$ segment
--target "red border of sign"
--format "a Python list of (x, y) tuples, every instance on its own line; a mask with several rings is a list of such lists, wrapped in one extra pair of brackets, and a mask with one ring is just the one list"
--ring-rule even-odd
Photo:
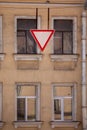
[[(41, 30), (31, 29), (30, 31), (34, 39), (39, 46), (42, 52), (44, 50), (46, 46), (53, 34), (54, 34), (55, 30)], [(43, 47), (41, 45), (34, 33), (35, 32), (51, 32), (51, 33), (48, 38), (46, 42)]]

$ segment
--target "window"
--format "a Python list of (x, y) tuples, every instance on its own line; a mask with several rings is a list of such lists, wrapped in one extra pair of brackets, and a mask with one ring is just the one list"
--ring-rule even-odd
[(70, 121), (75, 120), (75, 115), (76, 117), (75, 113), (76, 109), (75, 111), (75, 102), (76, 104), (75, 99), (75, 89), (73, 84), (55, 84), (57, 85), (53, 85), (53, 119), (59, 121)]
[(37, 52), (37, 47), (35, 42), (30, 32), (30, 29), (36, 29), (36, 19), (28, 19), (18, 18), (17, 21), (17, 53), (20, 54), (36, 54)]
[(39, 96), (40, 94), (39, 89), (40, 89), (38, 84), (17, 84), (17, 90), (16, 88), (17, 92), (17, 121), (36, 121), (40, 120), (40, 111), (39, 109), (40, 105), (39, 107), (40, 100)]
[(72, 54), (73, 52), (73, 20), (69, 20), (59, 19), (55, 19), (54, 22), (54, 27), (55, 31), (54, 38), (54, 54)]
[[(17, 64), (17, 68), (22, 70), (23, 69), (35, 69), (37, 68), (38, 70), (39, 66), (38, 64), (40, 63), (38, 61), (42, 59), (42, 55), (39, 48), (38, 48), (36, 43), (33, 38), (30, 32), (31, 29), (40, 29), (41, 18), (39, 17), (38, 16), (38, 21), (37, 21), (35, 16), (15, 16), (15, 49), (14, 58), (17, 63), (16, 66)], [(21, 64), (22, 63), (24, 64)]]
[(79, 54), (77, 54), (77, 18), (75, 17), (53, 17), (52, 20), (52, 29), (55, 29), (55, 33), (53, 38), (52, 47), (52, 54), (50, 55), (51, 59), (51, 60), (53, 63), (53, 69), (56, 70), (75, 70), (79, 56)]

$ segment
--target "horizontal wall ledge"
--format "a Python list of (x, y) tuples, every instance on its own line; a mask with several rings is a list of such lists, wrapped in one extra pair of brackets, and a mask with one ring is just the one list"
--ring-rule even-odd
[(0, 122), (0, 128), (2, 128), (5, 124), (5, 122), (1, 121)]
[(14, 55), (14, 59), (17, 61), (18, 60), (41, 60), (42, 58), (42, 54), (12, 54)]
[(78, 127), (80, 123), (79, 121), (51, 121), (50, 123), (52, 128), (58, 127), (62, 127), (60, 128), (65, 127), (71, 127), (78, 128)]
[(5, 53), (0, 53), (0, 70), (2, 67), (2, 61), (3, 61), (5, 57)]
[(0, 5), (4, 5), (5, 7), (5, 5), (14, 6), (12, 5), (17, 6), (23, 5), (24, 6), (28, 5), (26, 6), (36, 6), (40, 8), (45, 7), (43, 8), (54, 7), (71, 7), (69, 6), (74, 7), (84, 7), (83, 3), (81, 2), (82, 3), (78, 2), (80, 3), (75, 2), (77, 3), (73, 2), (70, 3), (69, 1), (68, 3), (60, 2), (61, 3), (56, 2), (52, 3), (53, 2), (8, 2), (2, 1), (1, 0)]
[(0, 60), (4, 60), (4, 58), (6, 54), (4, 53), (0, 53)]
[(65, 55), (67, 54), (60, 54), (62, 55), (58, 54), (51, 54), (50, 56), (52, 61), (56, 61), (54, 60), (59, 61), (77, 61), (79, 56), (79, 54), (71, 54), (73, 55), (69, 54)]
[(14, 121), (13, 124), (15, 128), (26, 127), (36, 127), (41, 128), (41, 126), (43, 122), (41, 121)]

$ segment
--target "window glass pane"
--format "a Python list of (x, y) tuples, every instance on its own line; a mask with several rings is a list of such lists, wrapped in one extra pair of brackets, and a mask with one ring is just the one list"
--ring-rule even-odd
[(62, 53), (62, 33), (60, 32), (55, 32), (54, 37), (54, 52), (55, 54)]
[(58, 31), (72, 31), (73, 29), (73, 20), (67, 20), (61, 19), (57, 19), (55, 20), (54, 21), (54, 29)]
[(54, 87), (54, 96), (71, 96), (72, 95), (71, 91), (72, 93), (71, 88), (72, 87), (62, 87), (56, 86), (58, 87)]
[(27, 104), (27, 111), (28, 109), (27, 115), (27, 119), (30, 120), (35, 120), (36, 118), (36, 110), (35, 112), (36, 106), (36, 99), (28, 99)]
[(72, 38), (72, 33), (70, 32), (64, 32), (63, 35), (63, 48), (64, 46), (63, 51), (65, 53), (72, 53), (73, 52), (73, 48), (72, 43), (73, 45)]
[(72, 98), (65, 98), (64, 101), (64, 119), (67, 120), (71, 120), (72, 118)]
[(27, 53), (32, 53), (32, 54), (36, 53), (36, 44), (34, 40), (29, 31), (27, 31)]
[(35, 96), (36, 95), (35, 92), (35, 87), (33, 86), (18, 86), (17, 89), (17, 95), (20, 96)]
[(54, 102), (54, 116), (55, 120), (61, 120), (61, 100), (57, 99), (55, 99)]
[(36, 19), (17, 19), (17, 29), (20, 30), (25, 30), (36, 29)]
[(17, 34), (17, 52), (20, 53), (26, 53), (26, 35), (24, 31), (18, 31)]
[(25, 120), (25, 99), (23, 98), (19, 99), (17, 99), (17, 120)]

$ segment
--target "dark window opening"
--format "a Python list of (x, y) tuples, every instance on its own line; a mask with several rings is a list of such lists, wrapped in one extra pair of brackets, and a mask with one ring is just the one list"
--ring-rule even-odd
[(54, 54), (73, 54), (73, 21), (71, 20), (54, 20), (54, 27), (55, 31), (54, 38)]
[(17, 53), (20, 54), (36, 54), (37, 52), (37, 47), (35, 42), (30, 32), (30, 29), (36, 29), (36, 20), (34, 19), (17, 19)]

